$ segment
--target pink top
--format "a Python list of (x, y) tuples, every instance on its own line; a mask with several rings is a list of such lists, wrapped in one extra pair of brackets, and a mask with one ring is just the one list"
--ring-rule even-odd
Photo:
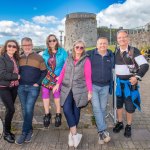
[[(87, 58), (84, 65), (84, 74), (85, 78), (88, 91), (88, 92), (92, 92), (92, 87), (91, 72), (91, 63), (89, 59), (90, 58)], [(60, 84), (62, 83), (64, 76), (66, 67), (66, 63), (65, 63), (63, 68), (61, 72), (58, 80), (57, 83)], [(79, 61), (78, 60), (74, 60), (74, 64), (77, 65), (75, 64)]]

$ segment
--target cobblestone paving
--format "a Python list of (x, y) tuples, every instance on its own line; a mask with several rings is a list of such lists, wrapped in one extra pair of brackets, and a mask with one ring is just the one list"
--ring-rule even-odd
[[(134, 115), (134, 119), (132, 127), (132, 137), (130, 138), (125, 138), (123, 134), (125, 132), (123, 131), (115, 135), (112, 131), (113, 123), (110, 117), (107, 118), (108, 125), (111, 138), (111, 141), (108, 143), (103, 145), (99, 145), (98, 142), (98, 137), (95, 126), (93, 124), (92, 126), (91, 118), (90, 120), (92, 113), (87, 111), (91, 111), (90, 108), (85, 108), (81, 115), (81, 121), (79, 127), (79, 132), (83, 134), (83, 138), (81, 143), (80, 144), (77, 149), (82, 150), (150, 150), (150, 89), (150, 70), (143, 79), (142, 83), (140, 83), (140, 87), (142, 103), (142, 112), (135, 111), (137, 112)], [(63, 125), (59, 128), (55, 128), (53, 122), (49, 129), (44, 129), (42, 126), (42, 116), (39, 114), (43, 114), (43, 110), (39, 109), (38, 105), (42, 107), (42, 102), (37, 102), (36, 107), (34, 121), (33, 121), (35, 126), (34, 135), (31, 143), (26, 143), (21, 146), (16, 145), (14, 144), (10, 144), (5, 141), (2, 138), (0, 141), (0, 150), (74, 150), (74, 148), (69, 148), (67, 144), (68, 132), (66, 122), (67, 121), (63, 120)], [(20, 132), (20, 126), (22, 121), (21, 117), (21, 113), (17, 113), (16, 116), (19, 116), (20, 120), (18, 121), (14, 121), (13, 124), (14, 132), (17, 136)], [(2, 111), (3, 108), (1, 108), (1, 112)], [(3, 115), (3, 112), (0, 114)], [(126, 124), (126, 122), (123, 123)], [(92, 106), (87, 106), (90, 107)], [(19, 109), (21, 108), (16, 108)]]

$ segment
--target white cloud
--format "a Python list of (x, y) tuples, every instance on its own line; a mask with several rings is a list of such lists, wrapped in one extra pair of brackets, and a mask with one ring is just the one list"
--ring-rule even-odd
[(110, 26), (111, 23), (113, 26), (114, 27), (118, 27), (116, 28), (123, 26), (121, 27), (128, 28), (133, 28), (145, 25), (146, 23), (150, 22), (150, 16), (149, 18), (150, 12), (150, 1), (148, 0), (126, 0), (126, 2), (122, 4), (115, 4), (111, 5), (107, 8), (98, 13), (97, 16), (98, 26)]
[(59, 22), (58, 18), (57, 18), (54, 16), (46, 16), (42, 15), (40, 16), (36, 16), (31, 19), (36, 23), (43, 24), (58, 24)]
[[(12, 36), (17, 35), (16, 30), (16, 29), (18, 25), (19, 24), (12, 21), (2, 20), (4, 21), (0, 21), (0, 35), (1, 37), (6, 36)], [(12, 30), (13, 29), (15, 30)]]
[(0, 21), (0, 37), (1, 39), (0, 44), (2, 44), (8, 39), (16, 39), (20, 44), (21, 39), (24, 37), (29, 37), (33, 39), (34, 46), (35, 45), (45, 45), (45, 43), (46, 39), (49, 34), (55, 34), (59, 39), (60, 34), (59, 30), (64, 30), (64, 22), (61, 20), (59, 21), (60, 23), (56, 25), (54, 26), (56, 27), (50, 26), (52, 25), (47, 26), (28, 21), (29, 20), (19, 19), (21, 20), (17, 22), (9, 21)]

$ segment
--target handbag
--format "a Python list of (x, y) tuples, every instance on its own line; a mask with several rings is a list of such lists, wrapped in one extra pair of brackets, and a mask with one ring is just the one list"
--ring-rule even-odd
[(42, 86), (43, 86), (51, 90), (52, 90), (54, 86), (55, 86), (57, 81), (56, 78), (57, 76), (51, 71), (49, 69), (45, 77), (42, 82)]

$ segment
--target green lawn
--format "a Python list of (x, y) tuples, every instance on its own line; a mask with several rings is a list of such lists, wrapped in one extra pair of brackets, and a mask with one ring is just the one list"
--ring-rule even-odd
[[(109, 45), (108, 48), (109, 49), (113, 51), (113, 53), (115, 49), (115, 45)], [(91, 50), (97, 47), (87, 47), (86, 50), (89, 51), (87, 50)]]

